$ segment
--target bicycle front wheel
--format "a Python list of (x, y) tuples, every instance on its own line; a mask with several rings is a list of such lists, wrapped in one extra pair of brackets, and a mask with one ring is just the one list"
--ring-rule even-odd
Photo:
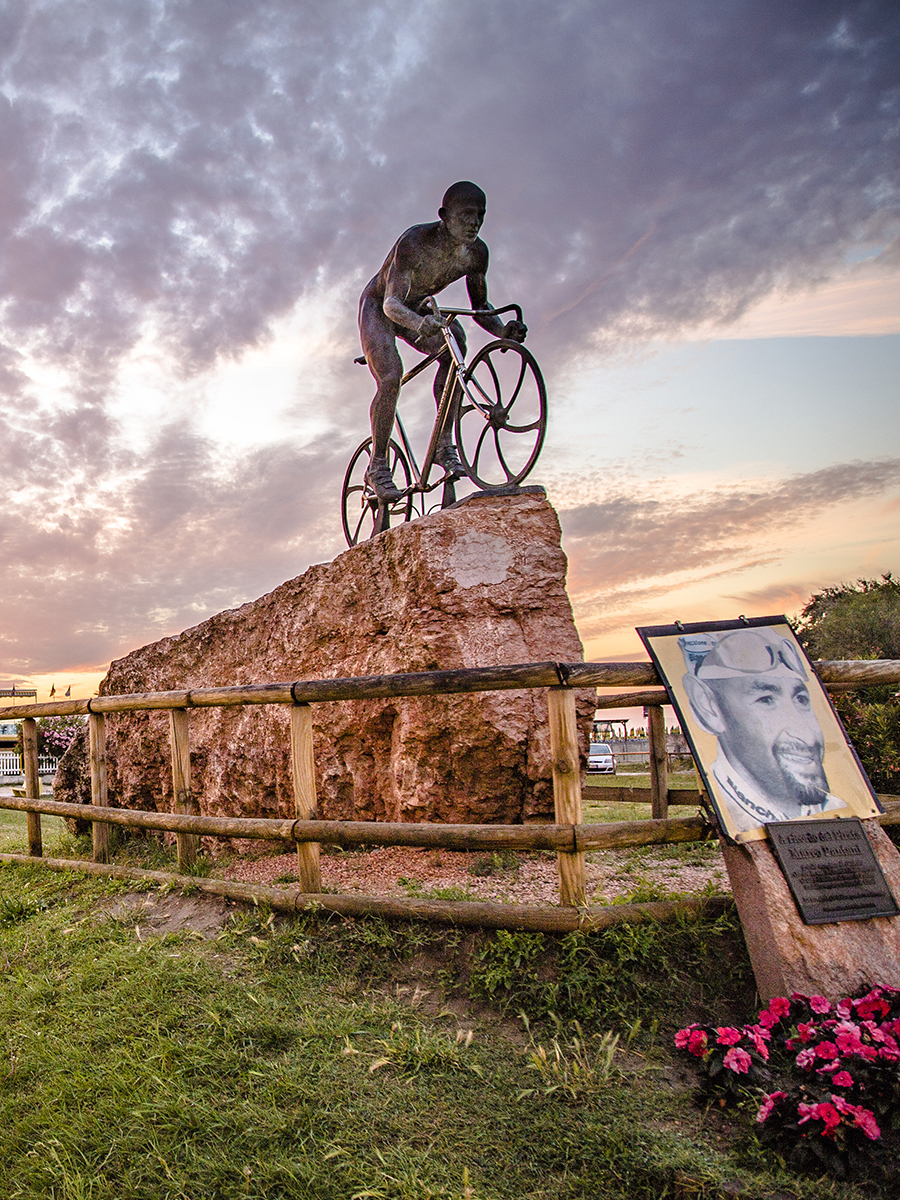
[[(401, 499), (380, 509), (375, 496), (364, 479), (371, 457), (372, 439), (368, 438), (358, 447), (351, 459), (345, 474), (342, 492), (342, 525), (349, 546), (355, 546), (390, 527), (392, 518), (402, 523), (411, 520), (413, 504), (412, 492), (403, 495)], [(388, 462), (395, 481), (402, 490), (411, 488), (412, 476), (409, 464), (402, 448), (391, 439), (388, 450)]]
[(456, 415), (456, 441), (461, 460), (470, 479), (480, 487), (488, 489), (519, 484), (531, 471), (541, 451), (546, 431), (547, 410), (545, 385), (538, 365), (530, 351), (516, 341), (498, 340), (483, 346), (464, 372), (465, 387)]

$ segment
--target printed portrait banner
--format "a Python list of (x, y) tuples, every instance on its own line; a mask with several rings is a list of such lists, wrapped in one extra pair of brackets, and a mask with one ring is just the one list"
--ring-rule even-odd
[(827, 694), (784, 615), (731, 621), (646, 627), (636, 629), (663, 679), (724, 832), (733, 843), (765, 839), (767, 823), (806, 819), (868, 818), (883, 811)]

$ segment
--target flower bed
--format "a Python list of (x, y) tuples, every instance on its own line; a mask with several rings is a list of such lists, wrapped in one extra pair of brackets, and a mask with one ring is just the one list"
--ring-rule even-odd
[(741, 1027), (692, 1025), (676, 1033), (675, 1046), (697, 1059), (702, 1068), (705, 1093), (725, 1105), (753, 1097), (760, 1102), (755, 1118), (759, 1140), (798, 1169), (826, 1171), (841, 1177), (877, 1170), (896, 1171), (896, 1153), (890, 1154), (886, 1141), (895, 1152), (900, 1119), (900, 990), (877, 986), (862, 997), (844, 999), (833, 1005), (823, 996), (776, 997), (758, 1016), (758, 1022)]

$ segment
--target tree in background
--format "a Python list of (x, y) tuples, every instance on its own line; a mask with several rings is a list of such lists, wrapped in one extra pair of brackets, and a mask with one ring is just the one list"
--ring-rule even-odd
[[(812, 596), (802, 611), (795, 627), (799, 639), (813, 659), (900, 659), (900, 585), (889, 572), (877, 580), (859, 580), (854, 584), (826, 588)], [(897, 698), (898, 685), (894, 684), (834, 694), (833, 700), (876, 792), (900, 796), (900, 703)]]

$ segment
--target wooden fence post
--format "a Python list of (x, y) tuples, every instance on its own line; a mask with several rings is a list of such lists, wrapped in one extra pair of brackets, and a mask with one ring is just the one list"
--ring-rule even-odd
[[(317, 820), (317, 806), (312, 709), (308, 704), (294, 704), (291, 709), (291, 746), (292, 776), (296, 815), (299, 820)], [(298, 878), (301, 892), (317, 894), (321, 892), (320, 849), (319, 843), (297, 842)]]
[[(22, 722), (23, 766), (26, 798), (35, 799), (40, 798), (41, 788), (39, 768), (37, 726), (35, 718), (24, 718)], [(27, 812), (27, 823), (28, 852), (30, 856), (42, 857), (42, 838), (40, 813)]]
[[(104, 807), (108, 806), (105, 716), (101, 713), (89, 713), (90, 768), (91, 772), (91, 800), (93, 805)], [(104, 864), (109, 861), (109, 849), (110, 833), (108, 824), (96, 821), (92, 823), (93, 861)]]
[(666, 738), (666, 731), (664, 721), (664, 711), (662, 705), (648, 705), (645, 710), (648, 722), (651, 798), (651, 818), (656, 819), (666, 819), (668, 815), (668, 784)]
[[(173, 780), (174, 812), (193, 815), (200, 815), (199, 806), (191, 792), (191, 776), (188, 710), (184, 708), (170, 709), (170, 736)], [(185, 869), (197, 861), (199, 847), (199, 835), (176, 832), (177, 858), (179, 868)]]
[[(558, 687), (548, 689), (548, 710), (555, 813), (556, 824), (582, 824), (582, 799), (580, 766), (578, 748), (575, 694), (571, 688)], [(585, 857), (583, 852), (559, 851), (558, 856), (558, 867), (560, 883), (560, 904), (564, 906), (582, 906), (586, 904)]]

